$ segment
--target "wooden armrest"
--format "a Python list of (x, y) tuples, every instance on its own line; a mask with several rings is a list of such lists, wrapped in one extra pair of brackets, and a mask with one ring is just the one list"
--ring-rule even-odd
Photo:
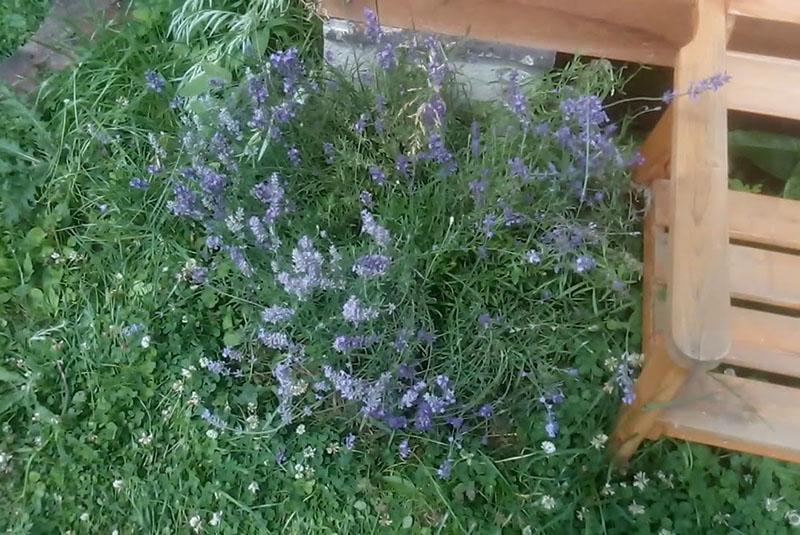
[[(675, 352), (692, 361), (715, 363), (725, 357), (731, 347), (727, 204), (727, 110), (724, 87), (718, 92), (706, 92), (698, 96), (677, 98), (672, 106), (673, 133), (671, 162), (670, 247), (671, 267), (669, 284), (671, 345)], [(726, 0), (699, 0), (697, 7), (697, 31), (693, 40), (679, 51), (675, 71), (675, 87), (683, 90), (698, 81), (726, 71)]]

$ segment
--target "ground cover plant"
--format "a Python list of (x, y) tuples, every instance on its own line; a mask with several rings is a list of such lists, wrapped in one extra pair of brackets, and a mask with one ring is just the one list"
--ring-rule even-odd
[(0, 58), (11, 55), (33, 33), (44, 18), (51, 5), (51, 0), (5, 0), (0, 7)]
[[(639, 207), (630, 196), (627, 171), (637, 154), (605, 116), (604, 103), (621, 88), (622, 76), (596, 64), (579, 64), (532, 82), (511, 75), (503, 102), (485, 105), (466, 101), (436, 40), (397, 44), (373, 24), (365, 30), (380, 45), (376, 66), (345, 74), (325, 65), (306, 12), (286, 2), (191, 4), (141, 3), (128, 26), (115, 31), (77, 68), (50, 81), (40, 94), (36, 114), (7, 96), (0, 111), (12, 129), (2, 151), (3, 231), (0, 246), (0, 412), (4, 424), (0, 440), (0, 526), (19, 533), (363, 533), (367, 532), (456, 533), (610, 533), (779, 532), (799, 523), (795, 467), (692, 445), (663, 442), (643, 448), (625, 475), (609, 466), (605, 445), (620, 403), (630, 398), (639, 342)], [(187, 31), (186, 20), (205, 21), (226, 12), (226, 32)], [(263, 28), (235, 22), (265, 20)]]

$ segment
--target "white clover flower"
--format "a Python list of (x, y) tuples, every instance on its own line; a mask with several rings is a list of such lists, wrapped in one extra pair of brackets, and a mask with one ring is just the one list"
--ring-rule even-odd
[(189, 524), (193, 531), (197, 533), (201, 532), (203, 528), (202, 525), (202, 521), (199, 515), (193, 515), (189, 520)]
[(115, 528), (111, 531), (111, 535), (119, 535), (119, 530)]
[(215, 429), (208, 429), (206, 432), (206, 436), (211, 439), (214, 440), (218, 438), (219, 434)]
[(634, 479), (633, 486), (637, 488), (642, 492), (646, 488), (649, 482), (649, 477), (648, 479), (647, 474), (641, 471), (635, 474)]
[(182, 368), (181, 373), (183, 377), (187, 379), (192, 377), (192, 373), (191, 370), (184, 368)]
[(81, 514), (79, 518), (81, 522), (88, 522), (90, 518), (90, 516), (88, 512), (85, 512)]
[(148, 335), (144, 335), (146, 336), (143, 336), (140, 342), (140, 346), (144, 349), (146, 349), (150, 347), (151, 341), (151, 337)]
[(600, 494), (604, 496), (614, 496), (615, 492), (611, 485), (607, 482), (604, 486), (602, 490), (601, 488)]
[(295, 473), (294, 475), (295, 479), (302, 479), (305, 468), (305, 466), (301, 463), (296, 463), (293, 468)]
[(788, 511), (785, 515), (785, 518), (791, 527), (796, 527), (800, 526), (800, 513), (796, 510), (793, 509)]
[(303, 424), (299, 424), (296, 429), (295, 431), (297, 435), (302, 436), (306, 431), (305, 425)]
[(522, 529), (522, 535), (532, 535), (532, 527), (529, 525)]
[(246, 422), (247, 422), (249, 428), (254, 429), (258, 426), (259, 422), (259, 419), (257, 415), (253, 414), (252, 414), (246, 418)]
[(218, 511), (213, 513), (211, 518), (209, 521), (209, 525), (216, 527), (220, 524), (223, 513), (222, 511)]
[(201, 368), (207, 368), (209, 363), (209, 359), (205, 357), (201, 357), (198, 363)]
[(187, 403), (192, 406), (197, 406), (200, 402), (200, 398), (199, 394), (195, 391), (193, 391)]
[(639, 504), (634, 500), (628, 507), (629, 512), (633, 515), (635, 516), (644, 514), (646, 510), (644, 506)]
[(124, 487), (124, 480), (120, 479), (116, 479), (112, 482), (112, 486), (115, 491), (119, 491), (123, 489)]
[(140, 445), (145, 446), (150, 445), (153, 439), (153, 437), (152, 433), (145, 433), (143, 432), (140, 437), (139, 436), (138, 442)]
[(775, 500), (777, 499), (769, 498), (770, 497), (766, 498), (764, 503), (764, 507), (767, 512), (773, 512), (777, 511), (780, 499)]
[(540, 504), (542, 508), (548, 511), (555, 509), (556, 505), (556, 499), (549, 495), (543, 495), (540, 500)]
[(341, 448), (340, 444), (337, 442), (332, 442), (326, 447), (326, 451), (329, 455), (333, 455), (339, 452)]
[(303, 457), (307, 459), (309, 458), (313, 458), (316, 454), (316, 448), (314, 448), (310, 446), (306, 446), (303, 451)]
[(590, 445), (594, 448), (598, 450), (603, 448), (607, 442), (609, 437), (603, 433), (599, 433), (591, 439)]
[(182, 393), (184, 389), (184, 384), (182, 380), (176, 380), (172, 385), (172, 390), (178, 393)]
[(260, 486), (256, 481), (252, 481), (248, 486), (247, 488), (252, 494), (256, 494), (259, 490)]
[(661, 528), (658, 532), (658, 535), (676, 535), (672, 531), (665, 528)]
[(546, 455), (550, 455), (556, 452), (556, 447), (554, 443), (550, 441), (543, 441), (541, 444), (541, 449), (543, 450)]

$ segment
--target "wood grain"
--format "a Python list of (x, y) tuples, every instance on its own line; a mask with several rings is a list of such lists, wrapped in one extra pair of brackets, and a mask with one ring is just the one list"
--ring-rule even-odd
[(727, 57), (727, 71), (732, 77), (727, 92), (728, 105), (730, 109), (800, 120), (800, 60), (772, 57), (742, 52), (730, 51)]
[[(671, 317), (670, 332), (676, 349), (690, 359), (709, 362), (722, 359), (730, 349), (727, 200), (727, 112), (723, 87), (719, 93), (705, 93), (694, 98), (678, 98), (673, 103), (673, 129), (671, 167), (670, 242), (671, 274), (669, 284), (670, 312)], [(698, 29), (694, 39), (679, 52), (675, 73), (675, 87), (684, 90), (696, 81), (726, 70), (726, 19), (725, 0), (699, 0), (698, 5)]]
[(794, 462), (800, 462), (800, 390), (783, 386), (758, 381), (711, 373), (692, 377), (671, 407), (661, 413), (657, 429), (667, 435), (682, 439)]

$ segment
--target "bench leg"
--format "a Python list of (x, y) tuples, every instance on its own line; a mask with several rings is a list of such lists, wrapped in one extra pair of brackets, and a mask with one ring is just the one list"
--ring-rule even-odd
[(673, 400), (690, 375), (690, 370), (679, 365), (670, 357), (663, 336), (657, 336), (650, 344), (650, 352), (645, 355), (645, 364), (636, 384), (636, 398), (633, 404), (624, 408), (617, 423), (611, 441), (614, 459), (620, 466), (624, 466), (645, 438), (653, 438), (658, 434), (655, 425), (663, 406)]

